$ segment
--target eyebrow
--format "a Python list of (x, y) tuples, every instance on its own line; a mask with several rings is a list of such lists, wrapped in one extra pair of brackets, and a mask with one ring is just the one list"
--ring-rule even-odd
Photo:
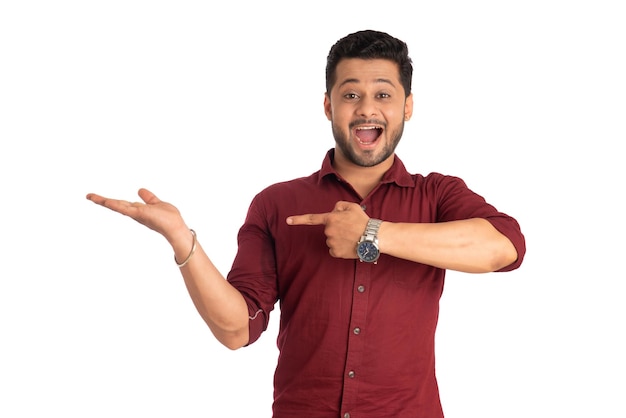
[[(349, 78), (340, 83), (338, 87), (342, 87), (343, 86), (350, 83), (359, 83), (360, 81), (359, 79), (353, 78)], [(377, 83), (383, 83), (388, 84), (395, 88), (395, 84), (389, 79), (383, 78), (379, 78), (374, 81)]]

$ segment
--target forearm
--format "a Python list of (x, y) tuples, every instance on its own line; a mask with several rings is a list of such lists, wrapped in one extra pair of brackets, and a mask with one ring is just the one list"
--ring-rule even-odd
[(489, 272), (498, 270), (514, 262), (517, 258), (517, 253), (515, 248), (508, 238), (502, 234), (485, 219), (470, 219), (441, 223), (422, 223), (416, 224), (383, 222), (379, 231), (379, 245), (382, 252), (396, 257), (430, 265), (441, 268), (473, 273)]
[[(198, 243), (195, 251), (181, 269), (189, 293), (199, 313), (218, 340), (231, 349), (239, 348), (248, 343), (249, 338), (247, 305), (241, 294), (232, 286), (225, 279), (212, 263)], [(173, 248), (176, 260), (183, 261), (189, 257), (194, 241), (194, 237), (186, 225), (177, 208), (170, 204), (159, 199), (151, 192), (145, 189), (140, 189), (138, 194), (145, 203), (133, 202), (107, 198), (90, 192), (86, 198), (102, 206), (131, 218), (164, 236)]]
[[(190, 296), (197, 310), (218, 340), (230, 349), (237, 349), (247, 344), (249, 338), (248, 331), (248, 310), (244, 299), (240, 292), (229, 283), (214, 265), (198, 243), (195, 251), (187, 264), (180, 269)], [(187, 258), (191, 248), (192, 239), (188, 232), (186, 239), (182, 238), (172, 243), (175, 253), (175, 257), (180, 263)]]

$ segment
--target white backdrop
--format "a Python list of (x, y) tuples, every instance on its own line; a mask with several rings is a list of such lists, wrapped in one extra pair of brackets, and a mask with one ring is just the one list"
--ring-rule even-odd
[(199, 1), (22, 1), (0, 2), (0, 200), (0, 417), (270, 417), (277, 315), (266, 334), (253, 346), (233, 352), (217, 344), (191, 304), (165, 239), (136, 223), (86, 201), (88, 191), (133, 201), (140, 186), (177, 205), (220, 270), (227, 272), (235, 252), (236, 234), (253, 195), (268, 184), (315, 172), (333, 141), (323, 109), (325, 55), (336, 40), (353, 31), (368, 28), (384, 30), (407, 41), (415, 65), (414, 90), (416, 109), (397, 152), (412, 172), (436, 171), (463, 177), (471, 188), (520, 221), (529, 248), (524, 266), (511, 274), (448, 274), (437, 338), (438, 372), (443, 405), (448, 418), (625, 417), (624, 269), (623, 159), (626, 107), (625, 16), (616, 1), (541, 1), (361, 2), (345, 5), (340, 2), (241, 1), (219, 6)]

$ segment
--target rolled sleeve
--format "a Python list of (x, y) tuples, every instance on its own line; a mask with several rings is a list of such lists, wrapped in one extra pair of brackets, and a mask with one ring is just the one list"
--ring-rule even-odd
[(249, 319), (249, 340), (248, 345), (256, 341), (267, 328), (271, 312), (274, 308), (278, 295), (276, 272), (276, 261), (273, 240), (267, 226), (265, 216), (258, 199), (254, 199), (248, 211), (245, 223), (240, 229), (238, 235), (238, 251), (227, 279), (243, 296), (248, 306)]

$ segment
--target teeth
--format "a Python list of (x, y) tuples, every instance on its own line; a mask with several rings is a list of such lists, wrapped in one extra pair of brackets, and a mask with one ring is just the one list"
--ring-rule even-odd
[(378, 127), (358, 127), (357, 130), (366, 130), (379, 129)]

